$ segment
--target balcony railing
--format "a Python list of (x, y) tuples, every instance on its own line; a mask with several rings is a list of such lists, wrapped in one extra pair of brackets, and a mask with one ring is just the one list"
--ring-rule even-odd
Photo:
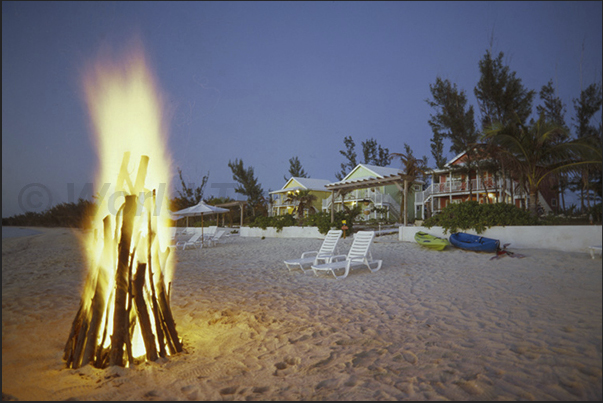
[(525, 197), (525, 193), (517, 183), (509, 179), (504, 180), (500, 179), (496, 181), (490, 178), (482, 181), (478, 178), (470, 181), (471, 188), (467, 182), (468, 181), (455, 180), (432, 184), (422, 192), (415, 193), (415, 204), (423, 204), (431, 195), (441, 195), (469, 194), (470, 190), (474, 193), (483, 192), (485, 191), (484, 187), (490, 192), (497, 190), (500, 191), (504, 188), (508, 193), (514, 185), (513, 193), (517, 196)]
[[(400, 205), (391, 195), (378, 192), (369, 191), (368, 189), (359, 189), (348, 193), (344, 197), (344, 202), (350, 202), (355, 201), (359, 202), (364, 200), (368, 200), (372, 202), (374, 206), (381, 207), (387, 206), (390, 214), (400, 217)], [(322, 211), (329, 211), (332, 203), (332, 195), (327, 198), (322, 200)], [(341, 197), (337, 197), (335, 203), (341, 203)]]

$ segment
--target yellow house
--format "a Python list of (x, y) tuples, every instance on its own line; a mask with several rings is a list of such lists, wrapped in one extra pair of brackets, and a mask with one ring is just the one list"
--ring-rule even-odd
[[(327, 180), (310, 178), (292, 177), (286, 183), (280, 190), (269, 192), (272, 196), (272, 200), (270, 212), (272, 216), (283, 215), (287, 213), (292, 214), (296, 204), (289, 203), (287, 202), (288, 196), (301, 190), (308, 190), (312, 194), (316, 196), (316, 200), (312, 204), (316, 212), (320, 211), (323, 204), (323, 200), (330, 196), (331, 192), (327, 190), (324, 186), (332, 181)], [(307, 215), (309, 211), (305, 210), (305, 215)]]

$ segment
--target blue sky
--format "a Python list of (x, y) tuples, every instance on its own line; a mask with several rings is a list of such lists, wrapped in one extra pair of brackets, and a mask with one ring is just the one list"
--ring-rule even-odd
[(37, 210), (87, 194), (85, 184), (93, 182), (97, 159), (80, 86), (82, 67), (96, 56), (100, 47), (107, 44), (117, 50), (138, 33), (169, 109), (169, 151), (176, 166), (182, 168), (186, 181), (197, 186), (209, 171), (205, 195), (241, 197), (230, 188), (220, 194), (219, 187), (234, 183), (228, 162), (237, 159), (252, 167), (265, 192), (282, 188), (291, 157), (297, 156), (311, 178), (334, 180), (343, 160), (344, 136), (352, 136), (361, 155), (361, 142), (373, 138), (392, 152), (402, 152), (404, 142), (410, 145), (416, 157), (427, 155), (431, 166), (429, 115), (434, 111), (424, 101), (430, 97), (429, 86), (439, 76), (452, 82), (467, 93), (470, 104), (476, 106), (473, 90), (479, 79), (478, 63), (491, 46), (494, 53), (505, 52), (505, 61), (529, 89), (538, 90), (552, 78), (566, 107), (566, 122), (572, 125), (573, 101), (588, 84), (602, 81), (602, 2), (174, 2), (2, 2), (2, 217)]

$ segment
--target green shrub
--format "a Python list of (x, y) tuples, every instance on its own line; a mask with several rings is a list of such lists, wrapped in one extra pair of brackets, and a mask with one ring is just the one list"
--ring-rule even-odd
[(463, 230), (473, 229), (479, 234), (484, 232), (488, 227), (500, 226), (539, 225), (538, 219), (529, 213), (511, 204), (500, 203), (492, 204), (480, 204), (474, 200), (457, 204), (450, 204), (438, 214), (424, 221), (423, 225), (429, 228), (436, 226), (441, 226), (446, 234), (448, 232), (453, 233)]
[(346, 236), (353, 233), (354, 222), (357, 216), (362, 212), (362, 208), (359, 206), (354, 207), (356, 208), (343, 211), (337, 211), (334, 215), (334, 222), (331, 223), (331, 212), (320, 212), (309, 216), (304, 223), (309, 226), (316, 226), (321, 234), (326, 234), (331, 229), (342, 229), (344, 219), (348, 228), (346, 231)]
[(291, 214), (284, 214), (286, 215), (270, 217), (266, 216), (256, 216), (254, 220), (250, 225), (250, 227), (258, 227), (264, 229), (269, 227), (273, 227), (277, 229), (277, 232), (281, 232), (283, 227), (294, 226), (298, 225), (295, 219)]

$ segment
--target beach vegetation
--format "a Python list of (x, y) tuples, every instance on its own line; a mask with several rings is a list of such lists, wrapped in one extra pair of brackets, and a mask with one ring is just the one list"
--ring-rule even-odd
[(592, 204), (602, 200), (603, 165), (601, 161), (601, 154), (603, 146), (603, 126), (600, 119), (597, 126), (595, 116), (600, 112), (603, 102), (603, 93), (601, 83), (594, 83), (582, 90), (579, 98), (573, 100), (576, 114), (575, 121), (576, 137), (590, 142), (595, 146), (598, 151), (598, 164), (584, 166), (569, 181), (570, 189), (574, 191), (579, 191), (581, 210), (591, 209)]
[(284, 176), (284, 180), (286, 181), (291, 177), (295, 177), (306, 178), (310, 177), (308, 175), (303, 168), (299, 159), (296, 155), (290, 159), (289, 160), (290, 165), (288, 173), (289, 173), (289, 178), (286, 176)]
[(178, 211), (198, 204), (203, 198), (204, 191), (209, 178), (209, 172), (201, 178), (201, 183), (199, 186), (195, 187), (193, 183), (186, 183), (183, 177), (181, 168), (177, 168), (178, 173), (181, 186), (181, 190), (177, 190), (177, 196), (171, 200), (171, 207), (172, 211)]
[(80, 198), (77, 203), (71, 202), (58, 204), (49, 209), (42, 212), (28, 212), (6, 218), (2, 218), (2, 226), (30, 226), (53, 227), (88, 228), (92, 217), (95, 215), (97, 207), (95, 202)]
[(265, 208), (264, 192), (260, 184), (254, 174), (254, 168), (250, 166), (246, 168), (244, 166), (243, 160), (235, 159), (235, 161), (229, 161), (228, 165), (232, 172), (232, 177), (238, 184), (234, 191), (247, 197), (248, 204), (247, 205), (251, 211), (251, 216), (255, 217), (256, 213), (260, 214)]
[(521, 178), (527, 189), (529, 195), (528, 202), (528, 209), (534, 216), (538, 215), (537, 195), (540, 187), (544, 185), (546, 180), (553, 178), (553, 174), (561, 172), (575, 172), (583, 167), (597, 164), (597, 148), (588, 138), (568, 140), (563, 127), (541, 115), (538, 120), (527, 125), (522, 124), (519, 120), (506, 125), (495, 123), (490, 130), (486, 131), (483, 137), (496, 147), (498, 153), (506, 162), (507, 167), (517, 176)]
[(248, 225), (251, 227), (258, 227), (264, 229), (271, 227), (276, 228), (277, 232), (281, 232), (284, 227), (297, 226), (297, 221), (292, 214), (287, 213), (287, 214), (276, 216), (272, 216), (272, 217), (260, 215), (255, 217), (253, 221)]
[[(419, 178), (423, 179), (426, 175), (427, 165), (427, 156), (423, 156), (422, 160), (415, 157), (411, 148), (407, 143), (404, 143), (404, 153), (392, 153), (389, 158), (397, 158), (402, 162), (404, 175), (407, 175), (406, 182), (412, 184)], [(407, 202), (408, 192), (407, 185), (402, 192), (404, 209), (403, 210), (403, 222), (406, 224), (408, 220)]]
[(438, 226), (443, 228), (444, 233), (452, 233), (473, 229), (480, 235), (488, 228), (496, 226), (528, 226), (540, 224), (538, 218), (532, 215), (528, 212), (513, 205), (504, 203), (486, 204), (481, 204), (476, 201), (466, 201), (468, 202), (450, 204), (439, 213), (425, 220), (423, 226), (430, 228), (434, 226)]
[(288, 194), (284, 202), (294, 205), (293, 211), (297, 214), (299, 225), (303, 225), (304, 213), (307, 209), (310, 214), (315, 213), (315, 209), (312, 205), (313, 202), (317, 200), (317, 196), (309, 190), (305, 189), (303, 190), (299, 190)]
[[(361, 143), (364, 161), (362, 163), (379, 166), (387, 166), (390, 162), (389, 150), (387, 148), (383, 148), (373, 137)], [(345, 150), (341, 150), (338, 152), (346, 158), (347, 162), (341, 163), (341, 171), (334, 174), (340, 182), (345, 177), (358, 165), (357, 160), (357, 155), (355, 149), (355, 143), (351, 136), (346, 136), (344, 139)]]
[(527, 90), (522, 83), (521, 79), (517, 77), (515, 71), (511, 71), (509, 66), (503, 63), (504, 53), (500, 52), (494, 58), (488, 49), (479, 64), (480, 78), (474, 90), (481, 116), (482, 131), (497, 123), (505, 125), (518, 120), (521, 124), (525, 124), (532, 112), (532, 103), (536, 93), (534, 90)]
[(355, 143), (350, 135), (349, 136), (344, 137), (344, 143), (346, 150), (340, 150), (339, 153), (345, 157), (347, 161), (340, 164), (341, 168), (340, 172), (335, 173), (335, 175), (338, 180), (342, 180), (352, 169), (358, 165), (356, 160), (357, 156), (355, 149)]
[(316, 226), (321, 234), (327, 234), (328, 231), (332, 229), (343, 229), (344, 221), (347, 228), (346, 233), (351, 235), (354, 231), (354, 224), (357, 218), (362, 212), (362, 207), (358, 205), (352, 208), (345, 208), (344, 210), (336, 211), (334, 214), (334, 219), (331, 223), (331, 212), (319, 212), (308, 217), (304, 223), (308, 226)]

